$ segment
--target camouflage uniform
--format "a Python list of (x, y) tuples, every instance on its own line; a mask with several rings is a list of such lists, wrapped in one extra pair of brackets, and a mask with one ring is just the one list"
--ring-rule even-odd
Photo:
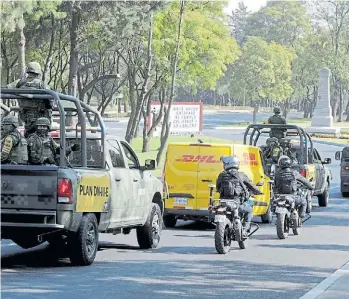
[[(282, 156), (279, 160), (279, 165), (280, 169), (275, 177), (275, 193), (280, 194), (295, 194), (297, 190), (297, 181), (301, 183), (310, 190), (314, 190), (314, 188), (310, 182), (296, 171), (290, 168), (292, 163), (291, 159), (287, 156)], [(296, 197), (296, 205), (301, 207), (300, 212), (302, 219), (305, 215), (307, 202), (306, 199)]]
[[(249, 191), (254, 194), (258, 195), (262, 194), (260, 191), (244, 173), (238, 171), (240, 165), (240, 161), (235, 157), (226, 156), (221, 158), (224, 164), (224, 171), (220, 173), (217, 179), (216, 184), (217, 191), (220, 193), (220, 198), (239, 198), (241, 204), (239, 207), (239, 212), (243, 217), (243, 225), (248, 232), (250, 229), (250, 225), (253, 215), (253, 207), (249, 203)], [(233, 190), (229, 190), (229, 185), (234, 186)]]
[(23, 136), (17, 129), (18, 125), (18, 121), (17, 117), (11, 115), (4, 117), (1, 126), (1, 138), (2, 136), (1, 145), (1, 164), (5, 164), (9, 163), (14, 164), (27, 164), (28, 160), (27, 143), (26, 139)]
[[(286, 119), (282, 116), (279, 114), (281, 113), (280, 108), (276, 108), (278, 107), (274, 108), (274, 112), (275, 114), (268, 119), (268, 123), (271, 124), (286, 124)], [(270, 132), (270, 137), (275, 137), (279, 139), (284, 138), (284, 132), (287, 130), (283, 129), (271, 129)]]
[[(24, 136), (27, 138), (30, 134), (34, 132), (36, 120), (41, 117), (45, 117), (51, 122), (53, 104), (53, 100), (42, 100), (22, 99), (18, 101), (20, 109), (19, 115), (21, 119), (25, 124), (25, 129)], [(27, 69), (27, 78), (23, 80), (17, 80), (15, 86), (16, 88), (37, 89), (50, 89), (48, 85), (44, 83), (41, 79), (41, 69), (40, 65), (36, 62), (29, 62)], [(8, 87), (13, 87), (13, 83)]]
[[(31, 134), (28, 139), (28, 145), (29, 163), (35, 165), (50, 164), (54, 164), (58, 165), (60, 156), (60, 149), (59, 145), (55, 143), (49, 133), (50, 129), (50, 121), (46, 118), (42, 117), (37, 120), (35, 124), (35, 133)], [(73, 151), (79, 150), (79, 144), (74, 144), (66, 149), (65, 153), (67, 156)]]

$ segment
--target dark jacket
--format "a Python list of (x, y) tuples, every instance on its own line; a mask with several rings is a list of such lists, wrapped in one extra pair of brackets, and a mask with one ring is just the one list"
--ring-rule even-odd
[(306, 188), (310, 190), (314, 190), (314, 188), (310, 182), (298, 172), (289, 168), (283, 168), (285, 169), (280, 169), (276, 174), (275, 179), (275, 183), (276, 193), (283, 194), (292, 194), (297, 191), (297, 181), (303, 184)]
[[(222, 196), (222, 186), (223, 180), (227, 179), (232, 176), (238, 178), (238, 180), (244, 184), (244, 186), (241, 186), (241, 184), (236, 184), (236, 190), (237, 188), (236, 193), (237, 194), (244, 197), (244, 201), (250, 195), (245, 193), (245, 188), (250, 192), (253, 194), (258, 195), (262, 194), (258, 187), (252, 183), (252, 182), (243, 172), (239, 172), (234, 169), (230, 170), (221, 172), (218, 177), (216, 182), (216, 186), (218, 193), (219, 191)], [(246, 195), (244, 196), (242, 195), (244, 194)]]

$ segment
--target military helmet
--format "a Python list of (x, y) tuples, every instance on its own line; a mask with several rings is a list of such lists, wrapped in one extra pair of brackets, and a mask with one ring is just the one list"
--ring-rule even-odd
[(40, 64), (37, 62), (36, 61), (28, 63), (26, 73), (33, 73), (39, 75), (43, 74), (42, 73)]
[(271, 137), (267, 139), (266, 142), (266, 143), (268, 146), (278, 144), (278, 139), (275, 137)]
[(276, 114), (280, 114), (281, 112), (280, 108), (279, 107), (275, 107), (274, 110), (275, 115)]
[(16, 129), (19, 126), (18, 117), (17, 117), (13, 115), (8, 115), (3, 118), (2, 123), (4, 125), (13, 125)]
[(42, 118), (38, 118), (35, 125), (38, 126), (47, 126), (50, 130), (51, 126), (49, 119), (44, 117), (40, 117)]
[(235, 156), (222, 156), (220, 159), (223, 164), (224, 168), (224, 170), (235, 169), (239, 169), (240, 165), (240, 160)]
[(278, 161), (278, 165), (282, 168), (280, 169), (287, 168), (291, 167), (292, 163), (291, 159), (287, 156), (284, 155), (280, 157)]

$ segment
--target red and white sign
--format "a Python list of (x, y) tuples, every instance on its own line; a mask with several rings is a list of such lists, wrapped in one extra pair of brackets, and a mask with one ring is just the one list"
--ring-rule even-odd
[[(172, 103), (169, 122), (170, 124), (170, 135), (173, 136), (187, 135), (196, 134), (200, 134), (202, 131), (203, 107), (203, 102), (197, 102), (196, 103), (190, 102), (178, 102), (176, 103)], [(151, 105), (150, 114), (148, 118), (148, 132), (153, 124), (153, 119), (156, 120), (159, 114), (161, 106), (159, 102), (152, 102)], [(163, 117), (159, 124), (155, 129), (153, 135), (155, 138), (160, 136), (163, 123)], [(165, 103), (164, 106), (167, 107), (168, 103)]]

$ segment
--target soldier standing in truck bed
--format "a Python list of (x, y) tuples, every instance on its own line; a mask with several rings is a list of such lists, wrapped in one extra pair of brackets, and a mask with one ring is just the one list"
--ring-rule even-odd
[[(27, 139), (30, 134), (34, 132), (36, 120), (41, 117), (46, 117), (51, 124), (52, 111), (53, 105), (53, 100), (24, 99), (20, 99), (18, 102), (20, 108), (19, 115), (21, 119), (25, 124), (25, 130), (24, 135)], [(26, 72), (27, 76), (24, 80), (18, 80), (8, 85), (9, 88), (17, 88), (32, 89), (30, 88), (39, 89), (50, 89), (48, 85), (43, 82), (41, 78), (42, 73), (40, 64), (37, 62), (30, 62), (27, 67)]]
[[(276, 113), (268, 119), (268, 124), (277, 124), (284, 125), (286, 124), (286, 120), (283, 116), (279, 115), (281, 114), (281, 111), (279, 107), (275, 107), (274, 109), (274, 113)], [(284, 138), (285, 136), (285, 129), (278, 129), (274, 128), (270, 130), (270, 137), (275, 137), (279, 139)]]

